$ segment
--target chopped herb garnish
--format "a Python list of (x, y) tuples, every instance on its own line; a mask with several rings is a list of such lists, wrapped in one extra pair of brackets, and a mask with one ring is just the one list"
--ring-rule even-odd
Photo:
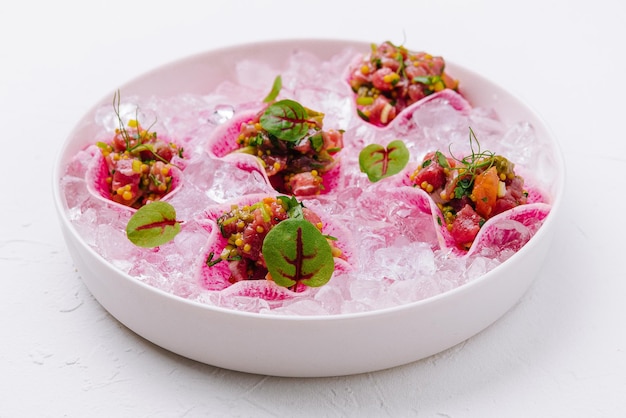
[(294, 219), (303, 219), (304, 217), (302, 210), (305, 206), (300, 202), (293, 196), (278, 196), (277, 198), (281, 203), (285, 209), (289, 218)]

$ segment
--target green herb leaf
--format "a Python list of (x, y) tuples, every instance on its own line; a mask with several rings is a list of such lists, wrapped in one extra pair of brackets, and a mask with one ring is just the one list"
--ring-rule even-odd
[(405, 167), (409, 159), (409, 152), (404, 143), (400, 140), (394, 140), (388, 144), (387, 148), (377, 144), (371, 144), (365, 147), (359, 154), (359, 164), (361, 172), (366, 173), (370, 182), (375, 182), (398, 173)]
[(174, 207), (168, 203), (160, 201), (155, 201), (140, 208), (130, 219), (126, 228), (127, 237), (133, 243), (138, 246), (146, 248), (150, 248), (158, 246), (168, 242), (174, 238), (180, 231), (180, 222), (176, 220), (176, 213)]
[(473, 178), (464, 178), (457, 181), (456, 186), (454, 189), (455, 199), (459, 199), (466, 195), (470, 195), (472, 191), (473, 185)]
[(278, 75), (274, 80), (272, 88), (269, 94), (265, 97), (263, 101), (266, 103), (269, 103), (274, 101), (280, 92), (282, 88), (282, 79), (280, 75)]
[(306, 109), (299, 103), (289, 99), (285, 99), (277, 102), (269, 106), (260, 118), (260, 124), (267, 132), (279, 139), (289, 142), (296, 142), (301, 139), (307, 134), (309, 127), (307, 118), (308, 116)]
[(334, 271), (334, 261), (330, 245), (319, 229), (309, 222), (303, 219), (288, 219), (281, 222), (269, 231), (263, 242), (262, 250), (266, 264), (274, 282), (282, 287), (291, 287), (300, 282), (310, 287), (318, 287), (328, 283)]
[(305, 206), (300, 202), (293, 196), (278, 196), (277, 199), (280, 200), (284, 207), (289, 218), (296, 219), (305, 219), (303, 214), (302, 209)]
[(418, 83), (424, 84), (429, 86), (433, 85), (441, 80), (441, 77), (437, 75), (433, 75), (431, 76), (418, 76), (413, 78), (412, 81)]
[(442, 167), (445, 168), (450, 168), (450, 166), (445, 155), (440, 152), (441, 151), (436, 151), (435, 155), (437, 159), (438, 164)]
[(324, 143), (323, 135), (321, 132), (314, 135), (309, 138), (312, 147), (316, 152), (320, 152), (322, 150)]
[(220, 257), (214, 258), (215, 255), (214, 252), (210, 252), (205, 262), (208, 267), (211, 267), (224, 260)]

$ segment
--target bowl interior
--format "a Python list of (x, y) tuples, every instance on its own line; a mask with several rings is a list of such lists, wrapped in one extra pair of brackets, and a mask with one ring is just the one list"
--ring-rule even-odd
[[(92, 122), (99, 107), (109, 102), (113, 94), (108, 94), (87, 112), (67, 138), (58, 158), (53, 179), (54, 199), (68, 248), (88, 288), (103, 306), (122, 323), (145, 338), (171, 351), (202, 362), (241, 371), (284, 376), (323, 376), (359, 373), (391, 367), (420, 359), (448, 348), (476, 334), (503, 315), (525, 292), (546, 257), (563, 192), (564, 168), (561, 153), (548, 127), (532, 109), (508, 91), (466, 68), (449, 61), (447, 70), (462, 82), (462, 93), (473, 104), (493, 107), (505, 124), (524, 122), (532, 124), (538, 137), (546, 139), (545, 157), (552, 162), (552, 172), (548, 173), (550, 180), (543, 184), (552, 205), (551, 212), (538, 232), (517, 254), (482, 277), (460, 287), (428, 299), (391, 308), (361, 313), (304, 317), (251, 314), (201, 304), (160, 291), (114, 268), (88, 245), (73, 226), (60, 185), (65, 169), (74, 155), (92, 143), (97, 132)], [(224, 80), (235, 81), (232, 68), (243, 59), (259, 59), (281, 68), (295, 50), (306, 50), (326, 61), (345, 48), (353, 48), (357, 51), (368, 51), (370, 43), (335, 40), (290, 40), (241, 45), (202, 53), (161, 67), (140, 76), (120, 87), (128, 95), (169, 97), (185, 93), (209, 94)], [(302, 357), (302, 346), (310, 354)]]

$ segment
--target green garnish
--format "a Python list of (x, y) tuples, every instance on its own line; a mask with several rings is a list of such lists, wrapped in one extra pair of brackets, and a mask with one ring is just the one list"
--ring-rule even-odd
[(374, 98), (370, 96), (359, 96), (361, 97), (357, 97), (356, 102), (359, 105), (369, 105), (374, 103)]
[(272, 104), (265, 111), (260, 119), (261, 126), (270, 134), (279, 139), (289, 142), (296, 142), (306, 136), (309, 130), (309, 116), (306, 109), (302, 105), (295, 101), (289, 99), (285, 99)]
[(464, 196), (468, 196), (471, 194), (473, 185), (473, 179), (467, 178), (462, 178), (456, 183), (456, 187), (454, 189), (454, 196), (457, 200)]
[(279, 75), (275, 77), (270, 93), (264, 98), (263, 102), (268, 103), (273, 102), (276, 98), (280, 92), (282, 88), (282, 79), (280, 75)]
[(305, 219), (303, 214), (302, 209), (305, 206), (300, 202), (293, 196), (287, 197), (289, 196), (278, 196), (277, 198), (282, 204), (285, 208), (286, 212), (290, 219)]
[(450, 168), (450, 166), (446, 158), (441, 152), (437, 151), (436, 150), (435, 156), (439, 165), (444, 168)]
[[(456, 158), (450, 150), (451, 157), (460, 164), (453, 169), (459, 170), (460, 179), (457, 182), (454, 190), (455, 198), (460, 198), (465, 195), (470, 195), (472, 191), (475, 178), (481, 172), (487, 170), (497, 163), (499, 157), (490, 151), (482, 151), (480, 145), (472, 128), (470, 126), (469, 131), (469, 135), (471, 154), (461, 159)], [(509, 164), (507, 160), (500, 156), (500, 160), (505, 160), (501, 164), (508, 168)], [(436, 152), (440, 155), (439, 151)]]
[(111, 151), (112, 147), (108, 144), (104, 142), (98, 141), (97, 143), (96, 141), (96, 146), (102, 150), (102, 151), (109, 152)]
[[(121, 94), (119, 90), (114, 93), (113, 104), (114, 111), (118, 120), (119, 132), (125, 142), (126, 151), (132, 154), (138, 154), (144, 151), (149, 151), (155, 159), (167, 164), (171, 163), (159, 155), (158, 153), (154, 152), (154, 148), (152, 144), (142, 142), (145, 141), (151, 141), (157, 138), (157, 132), (149, 132), (156, 122), (156, 120), (146, 129), (140, 129), (140, 124), (138, 118), (139, 107), (135, 108), (135, 118), (128, 121), (128, 127), (132, 127), (137, 129), (137, 133), (131, 137), (125, 126), (120, 113)], [(183, 158), (183, 151), (182, 147), (178, 152), (179, 157)], [(136, 140), (136, 144), (131, 147), (131, 140)], [(102, 149), (105, 150), (100, 144), (96, 144)]]
[(180, 231), (180, 222), (176, 220), (176, 213), (174, 207), (166, 202), (156, 201), (148, 204), (138, 209), (128, 222), (126, 229), (126, 233), (129, 240), (134, 244), (140, 247), (149, 248), (155, 247), (166, 243), (173, 239)]
[(377, 144), (371, 144), (365, 147), (359, 154), (359, 164), (361, 172), (366, 173), (370, 182), (375, 182), (398, 173), (405, 167), (409, 159), (409, 152), (402, 140), (395, 140), (389, 143), (387, 147)]
[(209, 267), (211, 267), (219, 263), (219, 262), (223, 261), (222, 258), (218, 257), (217, 259), (214, 259), (215, 254), (214, 252), (210, 252), (205, 263)]
[(441, 76), (437, 75), (433, 75), (431, 76), (418, 76), (413, 78), (412, 81), (418, 83), (424, 84), (428, 86), (431, 86), (441, 81)]
[(214, 252), (210, 252), (205, 262), (208, 267), (212, 267), (222, 261), (237, 261), (242, 259), (241, 255), (229, 256), (225, 258), (220, 257), (214, 258), (215, 257), (215, 253)]
[(334, 260), (331, 248), (329, 243), (316, 226), (303, 219), (290, 219), (281, 222), (269, 231), (263, 243), (262, 252), (269, 272), (274, 282), (282, 287), (293, 288), (298, 282), (310, 287), (320, 287), (329, 281), (334, 271)]
[(357, 108), (357, 113), (359, 116), (360, 117), (367, 122), (369, 122), (369, 116), (367, 116), (364, 112)]
[[(323, 148), (324, 144), (323, 134), (321, 132), (314, 135), (309, 138), (312, 147), (316, 152), (320, 152)], [(333, 152), (333, 150), (329, 148), (328, 152)]]

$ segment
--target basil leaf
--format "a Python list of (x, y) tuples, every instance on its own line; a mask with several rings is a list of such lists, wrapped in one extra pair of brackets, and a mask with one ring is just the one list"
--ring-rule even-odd
[(126, 233), (129, 240), (134, 244), (140, 247), (149, 248), (155, 247), (168, 242), (174, 238), (180, 231), (180, 223), (176, 219), (176, 213), (174, 207), (168, 203), (159, 201), (155, 201), (140, 208), (130, 219), (126, 228)]
[(386, 148), (378, 144), (371, 144), (365, 147), (359, 154), (359, 164), (361, 172), (366, 173), (370, 182), (375, 182), (398, 173), (405, 167), (409, 159), (409, 152), (404, 143), (400, 140), (394, 140), (388, 144)]
[(291, 287), (300, 282), (310, 287), (318, 287), (328, 283), (334, 271), (334, 261), (331, 248), (329, 243), (316, 226), (303, 219), (288, 219), (279, 223), (269, 231), (263, 242), (262, 251), (268, 270), (274, 282), (282, 287)]
[(260, 118), (260, 124), (268, 133), (279, 139), (289, 142), (295, 142), (303, 138), (309, 132), (309, 127), (307, 118), (308, 116), (306, 109), (299, 103), (289, 99), (285, 99), (277, 102), (269, 106)]

